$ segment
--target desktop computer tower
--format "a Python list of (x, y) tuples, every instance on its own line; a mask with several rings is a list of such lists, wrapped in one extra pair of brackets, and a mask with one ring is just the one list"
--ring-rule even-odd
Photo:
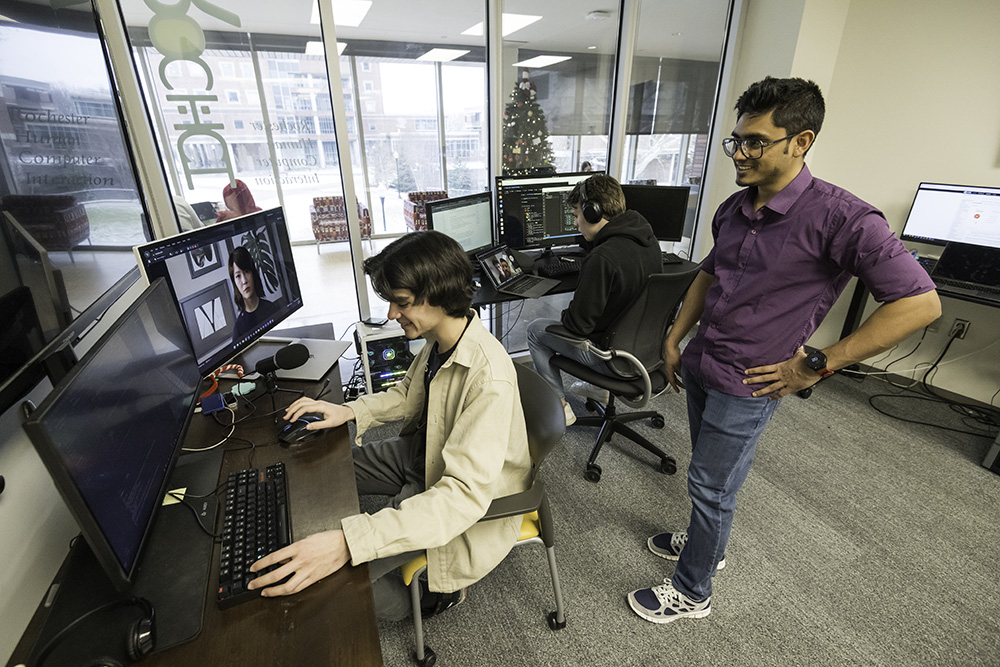
[(356, 350), (362, 361), (366, 393), (371, 394), (384, 391), (402, 380), (413, 359), (414, 355), (425, 341), (409, 341), (394, 321), (379, 327), (358, 323), (355, 330), (355, 338)]

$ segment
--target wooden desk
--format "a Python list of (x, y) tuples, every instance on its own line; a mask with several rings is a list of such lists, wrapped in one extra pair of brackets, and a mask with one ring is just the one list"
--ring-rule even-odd
[[(220, 612), (215, 603), (220, 546), (214, 545), (201, 634), (191, 641), (145, 657), (143, 665), (175, 667), (213, 665), (325, 665), (378, 666), (383, 665), (367, 565), (346, 567), (294, 596), (253, 600)], [(279, 446), (276, 439), (278, 427), (271, 418), (256, 418), (239, 425), (233, 435), (257, 443), (252, 455), (246, 443), (232, 440), (223, 461), (220, 482), (232, 471), (252, 467), (262, 468), (282, 459), (287, 467), (293, 539), (340, 526), (340, 520), (359, 511), (347, 426), (331, 430), (304, 445), (287, 448)], [(211, 418), (195, 414), (184, 443), (191, 448), (219, 441), (221, 427)], [(9, 665), (16, 665), (26, 660), (48, 611), (41, 607), (12, 655)], [(258, 414), (270, 411), (270, 399), (266, 395), (256, 401)], [(287, 405), (297, 396), (279, 391), (277, 405)], [(282, 387), (307, 389), (312, 383), (280, 382)], [(330, 376), (339, 379), (339, 368), (335, 365)]]

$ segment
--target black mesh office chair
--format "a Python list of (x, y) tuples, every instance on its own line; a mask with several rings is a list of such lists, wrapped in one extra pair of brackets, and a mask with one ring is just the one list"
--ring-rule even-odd
[(676, 461), (629, 426), (627, 422), (650, 418), (652, 427), (661, 428), (665, 425), (663, 416), (655, 411), (617, 413), (616, 399), (633, 408), (644, 408), (651, 398), (665, 390), (668, 386), (662, 358), (663, 343), (667, 329), (676, 315), (683, 297), (698, 272), (698, 265), (668, 273), (651, 275), (640, 293), (608, 330), (600, 346), (576, 336), (560, 325), (552, 325), (546, 330), (568, 339), (589, 344), (592, 352), (605, 361), (606, 369), (597, 370), (561, 355), (555, 355), (550, 362), (553, 366), (586, 382), (607, 390), (611, 396), (606, 407), (593, 399), (587, 398), (587, 408), (599, 415), (579, 417), (574, 424), (601, 427), (589, 458), (585, 478), (596, 483), (603, 472), (596, 461), (602, 447), (616, 433), (623, 435), (658, 457), (660, 471), (667, 474), (676, 472)]
[[(565, 431), (565, 419), (560, 399), (548, 383), (532, 368), (515, 363), (521, 404), (524, 413), (532, 468), (532, 485), (527, 491), (493, 500), (481, 522), (522, 515), (521, 533), (515, 545), (539, 544), (545, 547), (555, 599), (556, 609), (548, 614), (547, 623), (552, 630), (562, 629), (567, 624), (554, 552), (554, 537), (551, 514), (544, 484), (537, 477), (538, 468)], [(424, 644), (423, 622), (421, 617), (419, 577), (427, 570), (426, 555), (421, 555), (401, 567), (404, 583), (410, 588), (415, 634), (415, 650), (413, 656), (420, 667), (432, 667), (436, 662), (436, 653)]]

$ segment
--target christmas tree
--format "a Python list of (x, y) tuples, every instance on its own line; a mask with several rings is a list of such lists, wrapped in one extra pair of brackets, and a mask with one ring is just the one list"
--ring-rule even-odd
[(538, 168), (554, 166), (554, 157), (544, 112), (536, 100), (536, 88), (529, 80), (527, 71), (523, 71), (519, 82), (515, 84), (514, 90), (504, 112), (503, 139), (503, 174), (528, 174)]

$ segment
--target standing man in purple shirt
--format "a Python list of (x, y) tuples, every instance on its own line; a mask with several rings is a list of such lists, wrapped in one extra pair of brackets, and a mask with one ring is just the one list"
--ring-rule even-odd
[[(668, 378), (676, 391), (686, 388), (692, 447), (687, 486), (693, 509), (687, 531), (656, 534), (646, 542), (652, 553), (677, 562), (676, 573), (662, 584), (632, 592), (627, 597), (632, 610), (654, 624), (707, 616), (711, 611), (712, 576), (723, 567), (737, 493), (749, 472), (758, 440), (782, 396), (807, 388), (841, 368), (886, 350), (940, 316), (940, 304), (932, 281), (890, 230), (883, 214), (847, 191), (813, 177), (803, 160), (822, 126), (825, 107), (821, 91), (811, 80), (767, 78), (750, 86), (736, 102), (737, 123), (731, 137), (723, 140), (723, 149), (734, 161), (737, 185), (746, 187), (721, 204), (713, 220), (714, 247), (706, 258), (665, 341), (664, 354)], [(808, 356), (804, 347), (852, 276), (858, 276), (882, 304), (852, 335)], [(681, 355), (679, 344), (700, 319), (698, 332)]]

